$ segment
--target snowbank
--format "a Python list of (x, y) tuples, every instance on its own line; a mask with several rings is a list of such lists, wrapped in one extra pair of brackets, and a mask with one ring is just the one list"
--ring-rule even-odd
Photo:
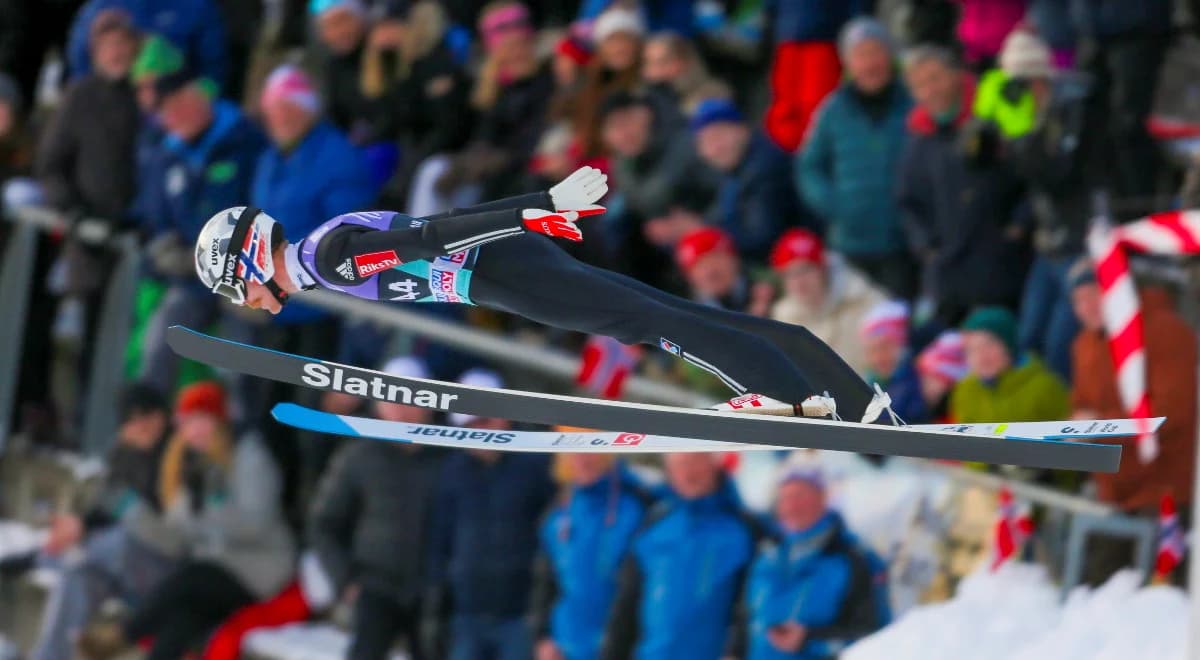
[(953, 600), (914, 608), (892, 625), (852, 646), (842, 655), (843, 660), (947, 660), (967, 657), (983, 660), (1036, 660), (1070, 658), (1074, 660), (1121, 660), (1138, 657), (1174, 660), (1185, 659), (1187, 636), (1187, 600), (1182, 591), (1171, 587), (1140, 587), (1136, 572), (1120, 572), (1099, 589), (1077, 588), (1063, 605), (1058, 604), (1058, 591), (1039, 565), (1007, 564), (994, 574), (982, 569), (963, 580)]

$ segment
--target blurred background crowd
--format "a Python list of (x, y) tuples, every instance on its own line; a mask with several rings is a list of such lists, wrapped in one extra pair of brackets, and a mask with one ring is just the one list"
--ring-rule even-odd
[[(1200, 207), (1198, 3), (1166, 0), (491, 0), (1, 0), (0, 5), (0, 179), (6, 209), (53, 208), (67, 229), (39, 236), (17, 383), (17, 410), (6, 451), (97, 451), (78, 442), (89, 367), (98, 352), (123, 353), (126, 387), (111, 393), (121, 422), (90, 497), (42, 516), (38, 548), (0, 557), (0, 577), (48, 568), (58, 571), (29, 658), (105, 657), (137, 641), (152, 658), (236, 658), (247, 631), (344, 613), (349, 658), (384, 658), (399, 643), (413, 658), (826, 658), (890, 622), (887, 551), (859, 539), (828, 500), (829, 475), (805, 456), (782, 457), (756, 486), (768, 494), (758, 511), (742, 502), (733, 480), (738, 463), (716, 455), (672, 455), (642, 466), (586, 455), (563, 457), (437, 451), (298, 434), (268, 420), (270, 403), (295, 399), (333, 412), (504, 431), (509, 421), (451, 416), (230, 377), (179, 360), (165, 343), (165, 328), (177, 323), (281, 350), (399, 373), (490, 386), (547, 384), (382, 324), (295, 302), (276, 318), (227, 306), (196, 282), (191, 247), (204, 221), (226, 206), (257, 205), (299, 236), (341, 212), (383, 208), (421, 216), (549, 186), (584, 164), (609, 173), (608, 214), (586, 222), (575, 256), (710, 305), (805, 325), (890, 396), (908, 423), (1125, 418), (1086, 238), (1094, 217), (1120, 224), (1159, 210)], [(1094, 498), (1132, 516), (1157, 516), (1164, 495), (1179, 504), (1185, 524), (1194, 482), (1197, 390), (1195, 305), (1178, 299), (1188, 266), (1152, 259), (1136, 270), (1144, 322), (1148, 389), (1155, 414), (1166, 415), (1157, 458), (1144, 462), (1129, 441), (1117, 475), (1022, 472), (1009, 475)], [(621, 388), (597, 362), (628, 360), (634, 370), (722, 397), (721, 385), (662, 354), (639, 353), (474, 308), (428, 304), (422, 314), (584, 353), (583, 388), (615, 397)], [(73, 230), (84, 219), (142, 246), (129, 345), (99, 346), (95, 338), (118, 255)], [(1132, 559), (1122, 543), (1099, 544), (1089, 554), (1088, 579), (1097, 582)]]

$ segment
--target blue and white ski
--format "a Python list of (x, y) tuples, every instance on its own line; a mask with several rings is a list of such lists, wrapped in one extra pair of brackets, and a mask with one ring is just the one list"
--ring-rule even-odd
[[(640, 453), (779, 450), (779, 446), (737, 443), (644, 434), (598, 431), (532, 431), (522, 430), (488, 431), (448, 426), (396, 422), (366, 417), (335, 414), (291, 403), (279, 403), (272, 408), (272, 416), (280, 423), (308, 431), (397, 442), (456, 448), (538, 452)], [(1134, 420), (1116, 419), (1081, 422), (1072, 421), (995, 424), (915, 425), (909, 428), (1016, 439), (1083, 439), (1126, 436), (1136, 432)]]
[(877, 425), (809, 418), (763, 416), (469, 386), (426, 379), (411, 378), (274, 351), (210, 336), (177, 325), (168, 330), (167, 343), (181, 356), (232, 371), (321, 390), (342, 392), (374, 400), (527, 422), (731, 443), (746, 443), (786, 448), (809, 448), (1038, 467), (1112, 473), (1119, 468), (1121, 449), (1118, 445), (958, 433), (951, 427), (931, 429)]

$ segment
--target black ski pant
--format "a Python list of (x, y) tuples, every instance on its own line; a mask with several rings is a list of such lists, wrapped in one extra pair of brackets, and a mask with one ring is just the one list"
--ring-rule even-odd
[(176, 660), (183, 657), (226, 618), (242, 607), (254, 603), (256, 599), (237, 578), (224, 568), (212, 562), (196, 561), (182, 566), (153, 590), (125, 625), (125, 635), (128, 640), (135, 641), (147, 637), (153, 637), (153, 645), (147, 656), (147, 660)]
[(836, 399), (840, 415), (849, 420), (860, 420), (873, 391), (834, 351), (805, 328), (695, 303), (655, 289), (631, 278), (577, 261), (542, 235), (526, 234), (482, 246), (472, 278), (471, 298), (480, 305), (510, 312), (550, 326), (592, 334), (611, 336), (624, 343), (656, 345), (713, 374), (738, 394), (752, 392), (796, 404), (811, 395), (827, 391)]

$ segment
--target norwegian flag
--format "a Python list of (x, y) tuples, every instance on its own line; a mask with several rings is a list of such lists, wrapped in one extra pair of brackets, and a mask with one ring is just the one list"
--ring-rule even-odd
[(591, 392), (608, 399), (620, 398), (626, 380), (638, 363), (641, 353), (640, 348), (627, 346), (612, 338), (605, 336), (591, 336), (586, 343), (581, 356), (581, 366), (576, 378), (576, 383)]
[(1178, 565), (1182, 560), (1186, 551), (1186, 543), (1183, 529), (1178, 518), (1174, 499), (1169, 493), (1162, 497), (1160, 504), (1158, 549), (1156, 560), (1154, 577), (1156, 581), (1164, 581)]
[(995, 571), (1006, 561), (1015, 554), (1027, 539), (1032, 535), (1034, 528), (1033, 522), (1026, 509), (1018, 513), (1011, 490), (1006, 486), (1000, 490), (998, 497), (999, 515), (995, 528), (993, 538), (993, 561), (990, 570)]

